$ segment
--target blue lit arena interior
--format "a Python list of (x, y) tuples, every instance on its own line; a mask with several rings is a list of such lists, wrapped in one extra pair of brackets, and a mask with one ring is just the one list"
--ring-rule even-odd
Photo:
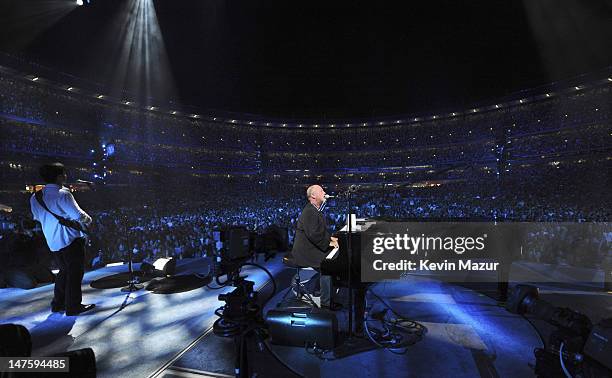
[[(609, 174), (612, 103), (612, 78), (605, 76), (590, 81), (549, 88), (531, 95), (447, 114), (343, 121), (335, 123), (296, 122), (198, 114), (129, 102), (4, 68), (0, 77), (2, 102), (2, 202), (15, 210), (2, 216), (6, 224), (28, 211), (24, 185), (38, 183), (37, 167), (50, 158), (63, 160), (70, 168), (70, 174), (100, 183), (99, 190), (78, 192), (77, 197), (94, 216), (98, 236), (94, 243), (103, 263), (125, 260), (127, 241), (116, 219), (125, 214), (134, 222), (129, 237), (136, 261), (152, 261), (167, 254), (188, 258), (215, 254), (209, 240), (214, 224), (245, 224), (257, 231), (274, 224), (284, 226), (292, 232), (303, 203), (303, 190), (308, 183), (317, 182), (334, 192), (352, 184), (368, 184), (369, 191), (355, 202), (357, 213), (367, 217), (427, 218), (466, 217), (519, 221), (574, 222), (608, 221), (610, 208)], [(427, 309), (442, 298), (449, 302), (429, 310), (437, 313), (429, 327), (432, 335), (442, 338), (423, 349), (451, 348), (448, 353), (458, 360), (466, 358), (448, 338), (448, 329), (439, 330), (434, 324), (451, 324), (465, 338), (460, 350), (484, 350), (503, 342), (490, 335), (496, 334), (527, 345), (539, 342), (532, 329), (510, 324), (521, 319), (501, 321), (504, 312), (473, 315), (466, 307), (470, 294), (453, 288), (414, 287), (402, 290), (395, 287), (390, 298), (409, 298), (399, 306), (412, 315), (416, 301)], [(3, 322), (22, 322), (30, 325), (42, 348), (83, 347), (97, 343), (101, 375), (129, 374), (113, 366), (113, 348), (87, 327), (97, 327), (89, 318), (80, 330), (60, 317), (46, 317), (49, 284), (34, 304), (15, 309), (32, 294), (18, 289), (5, 289)], [(171, 353), (153, 353), (146, 337), (139, 341), (145, 345), (131, 350), (120, 329), (114, 329), (118, 353), (141, 358), (137, 371), (144, 375), (153, 373), (208, 327), (181, 321), (185, 334), (172, 338)], [(533, 269), (546, 264), (578, 264), (601, 270), (608, 250), (597, 256), (546, 255), (528, 248), (521, 263)], [(512, 376), (527, 372), (510, 368), (517, 359), (531, 360), (531, 348), (498, 358), (498, 370)], [(155, 331), (177, 332), (181, 327), (160, 321), (139, 325), (141, 315), (134, 313), (129, 321), (141, 332)], [(325, 213), (332, 226), (344, 223), (341, 199)], [(57, 331), (85, 341), (65, 344), (47, 340)], [(114, 313), (113, 303), (122, 299), (112, 297), (101, 303), (103, 318)], [(609, 297), (572, 290), (575, 296), (609, 303)], [(370, 364), (397, 361), (383, 353), (369, 355)], [(449, 374), (458, 368), (451, 364), (430, 373)], [(600, 305), (593, 311), (594, 318), (603, 317), (608, 310)], [(202, 366), (201, 356), (185, 362), (186, 366)], [(209, 371), (223, 372), (223, 368), (207, 361)], [(416, 365), (414, 361), (401, 360), (402, 370)], [(216, 292), (200, 294), (214, 303)], [(524, 334), (507, 334), (507, 329), (520, 328)], [(477, 371), (467, 367), (462, 374), (469, 376)], [(481, 306), (490, 306), (485, 299), (477, 299)], [(553, 287), (551, 295), (563, 296)], [(398, 370), (392, 369), (383, 374), (394, 375)], [(89, 266), (96, 255), (90, 251)], [(95, 300), (95, 292), (85, 294)]]
[[(500, 223), (527, 222), (544, 226), (526, 239), (509, 272), (510, 289), (527, 282), (540, 287), (540, 297), (556, 306), (572, 308), (588, 316), (593, 324), (612, 316), (612, 232), (609, 227), (612, 199), (610, 172), (612, 161), (612, 65), (540, 85), (527, 86), (441, 111), (425, 106), (368, 117), (357, 108), (354, 116), (274, 116), (229, 106), (219, 111), (178, 101), (159, 100), (172, 91), (157, 86), (171, 82), (172, 38), (163, 40), (161, 30), (173, 21), (154, 14), (165, 6), (142, 0), (119, 2), (128, 16), (115, 20), (124, 34), (116, 38), (116, 70), (102, 85), (14, 53), (0, 55), (0, 324), (22, 324), (31, 333), (34, 357), (91, 347), (95, 351), (98, 377), (233, 377), (236, 359), (233, 340), (213, 335), (220, 295), (230, 293), (234, 288), (205, 285), (161, 295), (144, 289), (126, 295), (117, 287), (95, 287), (95, 282), (126, 271), (130, 255), (137, 270), (161, 258), (175, 257), (182, 274), (213, 275), (222, 252), (215, 232), (224, 227), (243, 226), (253, 235), (265, 235), (271, 228), (283, 230), (288, 241), (282, 250), (256, 259), (274, 278), (252, 265), (242, 271), (254, 282), (264, 314), (279, 307), (290, 292), (294, 271), (282, 259), (291, 250), (308, 185), (319, 184), (332, 196), (357, 187), (350, 208), (360, 218), (425, 222), (463, 219)], [(330, 351), (270, 344), (262, 351), (247, 347), (249, 367), (261, 377), (447, 377), (536, 377), (533, 348), (545, 347), (556, 328), (543, 320), (508, 312), (496, 286), (477, 281), (454, 284), (437, 277), (410, 276), (401, 280), (374, 283), (368, 287), (366, 325), (381, 311), (414, 320), (427, 331), (402, 353), (372, 346), (327, 358)], [(80, 206), (93, 217), (93, 231), (86, 253), (82, 303), (96, 303), (94, 312), (75, 317), (49, 311), (54, 285), (28, 270), (33, 266), (57, 269), (39, 226), (31, 230), (30, 196), (42, 183), (39, 166), (59, 160), (68, 168), (68, 181)], [(323, 212), (331, 233), (339, 233), (346, 222), (347, 200), (339, 196), (328, 201)], [(40, 19), (84, 16), (102, 6), (100, 1), (74, 2), (39, 15)], [(335, 312), (341, 330), (348, 322), (346, 289), (339, 290), (343, 310)], [(568, 235), (568, 225), (583, 225), (579, 239)], [(541, 248), (543, 241), (558, 241), (552, 248)], [(230, 90), (219, 87), (220, 99)], [(26, 42), (40, 50), (42, 42)], [(207, 102), (216, 95), (206, 89)]]
[[(2, 72), (2, 175), (4, 203), (20, 206), (12, 197), (27, 184), (39, 183), (37, 168), (43, 162), (55, 158), (67, 162), (73, 175), (104, 184), (102, 191), (124, 190), (123, 197), (111, 200), (129, 202), (133, 190), (145, 205), (154, 203), (159, 191), (169, 195), (167, 206), (171, 212), (187, 204), (187, 197), (236, 214), (235, 218), (262, 225), (277, 224), (287, 226), (294, 224), (303, 201), (300, 194), (309, 183), (317, 181), (333, 191), (350, 184), (369, 184), (380, 188), (391, 187), (384, 200), (379, 195), (364, 198), (357, 205), (364, 216), (427, 217), (472, 217), (509, 219), (519, 221), (606, 221), (610, 210), (601, 204), (609, 203), (610, 128), (612, 75), (603, 75), (591, 81), (564, 83), (507, 100), (444, 114), (418, 114), (380, 119), (343, 120), (332, 123), (320, 121), (301, 122), (252, 118), (248, 116), (198, 114), (121, 99), (32, 75), (24, 75), (5, 68)], [(241, 193), (261, 193), (248, 196), (249, 206), (243, 207)], [(332, 207), (330, 217), (335, 221), (341, 220)], [(263, 211), (264, 217), (250, 217), (247, 208), (254, 214)], [(214, 199), (202, 193), (215, 191)], [(601, 203), (592, 203), (591, 198), (601, 199)], [(104, 208), (105, 204), (90, 204)]]

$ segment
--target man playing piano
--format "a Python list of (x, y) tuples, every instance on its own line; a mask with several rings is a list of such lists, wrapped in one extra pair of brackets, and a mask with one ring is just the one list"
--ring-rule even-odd
[[(310, 266), (318, 271), (330, 248), (338, 247), (338, 242), (337, 238), (332, 237), (327, 229), (326, 222), (322, 213), (321, 208), (325, 201), (325, 192), (321, 186), (317, 185), (313, 185), (307, 188), (306, 196), (309, 202), (304, 208), (298, 220), (292, 253), (295, 263), (301, 266)], [(332, 290), (331, 277), (326, 275), (320, 275), (320, 282), (321, 290), (320, 303), (322, 307), (333, 310), (337, 310), (340, 306), (332, 302), (331, 297)]]

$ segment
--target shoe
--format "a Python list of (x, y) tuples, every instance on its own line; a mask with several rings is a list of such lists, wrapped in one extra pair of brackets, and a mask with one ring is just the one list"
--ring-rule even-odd
[(343, 308), (342, 304), (334, 302), (332, 302), (328, 305), (321, 305), (321, 308), (331, 311), (338, 311), (342, 309)]
[(51, 310), (53, 313), (64, 312), (65, 310), (65, 306), (57, 305), (52, 304), (51, 306)]
[(74, 310), (67, 310), (66, 313), (67, 316), (75, 316), (95, 308), (95, 304), (89, 304), (85, 305), (79, 305), (81, 306)]

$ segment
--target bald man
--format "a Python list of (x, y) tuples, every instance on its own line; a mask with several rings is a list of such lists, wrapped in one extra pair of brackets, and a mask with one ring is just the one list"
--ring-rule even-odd
[[(306, 266), (319, 269), (321, 263), (324, 259), (330, 247), (334, 247), (338, 246), (338, 242), (337, 238), (332, 237), (327, 229), (326, 222), (320, 210), (325, 200), (325, 192), (321, 186), (317, 185), (313, 185), (307, 188), (306, 194), (309, 203), (305, 206), (297, 222), (296, 231), (292, 253), (295, 263), (301, 266)], [(321, 307), (334, 309), (331, 300), (331, 277), (327, 276), (320, 276), (321, 290)]]

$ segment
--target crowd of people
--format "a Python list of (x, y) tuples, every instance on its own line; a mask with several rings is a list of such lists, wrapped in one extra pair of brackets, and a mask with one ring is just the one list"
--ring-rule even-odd
[[(221, 246), (214, 240), (213, 231), (228, 226), (243, 226), (255, 233), (261, 233), (273, 225), (283, 227), (289, 233), (288, 240), (292, 240), (297, 218), (306, 202), (302, 185), (282, 188), (245, 188), (245, 183), (206, 190), (204, 199), (183, 191), (179, 196), (161, 191), (146, 194), (136, 191), (129, 195), (125, 190), (107, 189), (103, 196), (98, 192), (75, 193), (83, 207), (87, 208), (94, 220), (89, 260), (93, 268), (112, 262), (126, 261), (130, 251), (134, 261), (153, 261), (160, 257), (200, 257), (219, 253)], [(587, 177), (595, 172), (584, 172), (584, 184), (590, 196), (585, 196), (577, 190), (579, 185), (573, 185), (571, 190), (545, 191), (554, 186), (545, 180), (526, 185), (520, 182), (510, 183), (501, 189), (494, 183), (459, 182), (431, 188), (395, 187), (365, 187), (355, 195), (353, 211), (360, 217), (380, 217), (399, 220), (453, 219), (462, 218), (481, 221), (562, 222), (578, 223), (607, 222), (610, 217), (611, 199), (604, 186), (592, 185)], [(560, 262), (588, 264), (598, 266), (610, 249), (610, 238), (605, 234), (584, 237), (590, 242), (597, 244), (600, 260), (592, 256), (585, 261), (568, 258), (568, 251), (537, 250), (538, 243), (526, 248), (524, 259), (545, 263)], [(343, 199), (330, 200), (325, 212), (330, 227), (336, 231), (345, 224), (346, 204)], [(17, 222), (13, 229), (6, 227), (4, 233), (23, 232), (23, 227)], [(582, 177), (579, 172), (574, 172), (567, 179)], [(6, 216), (3, 223), (11, 224), (10, 218)], [(557, 169), (550, 166), (551, 174)]]
[[(127, 258), (130, 253), (135, 261), (151, 261), (161, 257), (209, 256), (223, 248), (214, 240), (213, 231), (227, 225), (241, 225), (258, 234), (273, 225), (285, 228), (291, 241), (297, 218), (305, 202), (305, 185), (322, 182), (329, 192), (340, 191), (352, 182), (366, 184), (355, 197), (354, 210), (360, 217), (382, 217), (396, 219), (438, 219), (463, 218), (498, 221), (590, 223), (609, 221), (612, 198), (609, 192), (610, 144), (612, 115), (612, 89), (607, 86), (555, 96), (539, 102), (442, 119), (384, 121), (383, 126), (371, 121), (351, 124), (260, 127), (182, 117), (113, 104), (72, 91), (60, 90), (0, 74), (0, 178), (7, 189), (0, 191), (0, 203), (15, 208), (0, 218), (3, 259), (14, 259), (16, 244), (21, 252), (30, 237), (36, 251), (42, 251), (39, 231), (24, 226), (23, 219), (28, 218), (27, 194), (20, 193), (26, 184), (37, 184), (37, 167), (50, 159), (65, 161), (73, 178), (90, 179), (97, 169), (100, 145), (113, 143), (114, 153), (104, 172), (109, 174), (104, 189), (75, 193), (95, 221), (88, 262), (92, 268)], [(580, 243), (588, 243), (597, 253), (577, 260), (566, 250), (542, 250), (540, 239), (560, 234), (566, 245), (576, 245), (561, 228), (533, 233), (535, 244), (528, 246), (523, 258), (542, 263), (564, 263), (596, 267), (610, 250), (610, 234), (583, 235)], [(329, 225), (336, 230), (345, 223), (345, 204), (339, 199), (330, 201), (326, 210)]]

